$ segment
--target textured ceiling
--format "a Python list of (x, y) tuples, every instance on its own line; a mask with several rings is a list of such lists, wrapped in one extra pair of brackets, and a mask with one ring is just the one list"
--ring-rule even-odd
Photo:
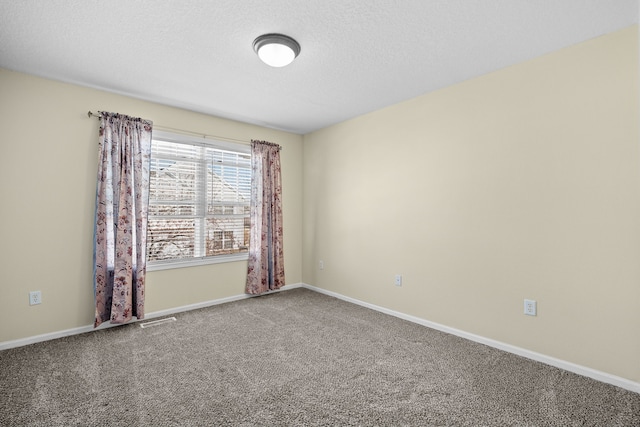
[[(638, 0), (223, 0), (0, 0), (0, 67), (92, 87), (227, 118), (298, 133), (305, 133), (577, 43), (638, 23)], [(274, 31), (294, 37), (302, 47), (301, 55), (288, 67), (276, 69), (261, 63), (251, 48), (255, 37)], [(100, 109), (99, 104), (86, 107)]]

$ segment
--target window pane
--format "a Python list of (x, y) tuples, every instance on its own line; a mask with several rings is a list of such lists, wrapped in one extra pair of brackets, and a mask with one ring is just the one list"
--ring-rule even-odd
[(159, 204), (150, 202), (149, 211), (149, 215), (160, 216), (194, 216), (196, 213), (196, 209), (195, 205), (173, 204)]
[(195, 225), (196, 221), (193, 219), (162, 219), (150, 218), (148, 227), (147, 260), (154, 261), (169, 259), (178, 259), (194, 257), (195, 233)]
[(154, 139), (152, 148), (156, 157), (166, 157), (180, 159), (196, 159), (200, 157), (199, 151), (200, 151), (199, 147), (194, 145), (165, 141)]
[(152, 159), (150, 169), (150, 201), (189, 201), (194, 202), (197, 197), (196, 189), (197, 167), (197, 162), (176, 161), (172, 161), (164, 159)]
[(206, 256), (244, 252), (248, 251), (249, 233), (248, 221), (242, 217), (238, 217), (218, 218), (208, 218), (205, 225), (206, 229)]
[(248, 205), (242, 204), (244, 205), (209, 205), (206, 212), (210, 215), (241, 215), (248, 214), (250, 209)]
[(248, 203), (250, 199), (250, 170), (233, 167), (218, 165), (212, 165), (209, 170), (207, 186), (207, 196), (210, 201), (232, 201), (244, 203)]

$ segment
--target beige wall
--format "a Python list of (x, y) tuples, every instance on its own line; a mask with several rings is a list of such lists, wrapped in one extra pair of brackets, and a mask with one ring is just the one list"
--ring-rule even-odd
[[(640, 190), (638, 136), (638, 27), (632, 27), (321, 130), (304, 136), (304, 282), (360, 300), (638, 382), (640, 378)], [(523, 316), (523, 298), (538, 300), (538, 317)], [(403, 287), (394, 287), (394, 274), (403, 274)], [(319, 259), (324, 261), (324, 271), (318, 268)]]
[[(248, 141), (253, 138), (272, 141), (282, 145), (283, 200), (285, 231), (285, 265), (288, 285), (301, 282), (302, 216), (302, 136), (226, 120), (68, 84), (61, 83), (0, 69), (0, 195), (1, 205), (0, 237), (0, 342), (12, 340), (89, 325), (93, 323), (92, 241), (97, 165), (97, 138), (98, 120), (86, 117), (87, 110), (113, 111), (149, 119), (158, 125)], [(151, 272), (147, 276), (146, 313), (243, 294), (247, 261)], [(43, 303), (37, 306), (28, 306), (28, 292), (32, 290), (41, 290)]]

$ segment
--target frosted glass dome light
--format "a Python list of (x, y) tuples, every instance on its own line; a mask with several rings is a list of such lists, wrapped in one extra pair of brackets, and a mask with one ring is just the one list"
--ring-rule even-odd
[(300, 45), (293, 39), (287, 36), (280, 34), (267, 34), (259, 37), (254, 40), (253, 45), (254, 50), (262, 61), (268, 65), (274, 67), (282, 67), (291, 63), (300, 53)]

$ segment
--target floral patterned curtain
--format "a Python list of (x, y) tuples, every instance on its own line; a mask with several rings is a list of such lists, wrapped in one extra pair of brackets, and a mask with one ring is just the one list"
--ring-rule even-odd
[(112, 323), (125, 323), (135, 316), (139, 319), (144, 318), (144, 295), (146, 268), (146, 244), (149, 189), (149, 175), (152, 122), (119, 114), (101, 112), (99, 138), (99, 161), (96, 196), (96, 208), (94, 238), (94, 263), (95, 327), (110, 319)]
[(250, 233), (248, 273), (246, 288), (246, 294), (259, 294), (282, 287), (285, 283), (283, 248), (283, 240), (281, 172), (280, 157), (280, 146), (268, 142), (251, 140), (251, 150), (252, 180), (251, 184)]

